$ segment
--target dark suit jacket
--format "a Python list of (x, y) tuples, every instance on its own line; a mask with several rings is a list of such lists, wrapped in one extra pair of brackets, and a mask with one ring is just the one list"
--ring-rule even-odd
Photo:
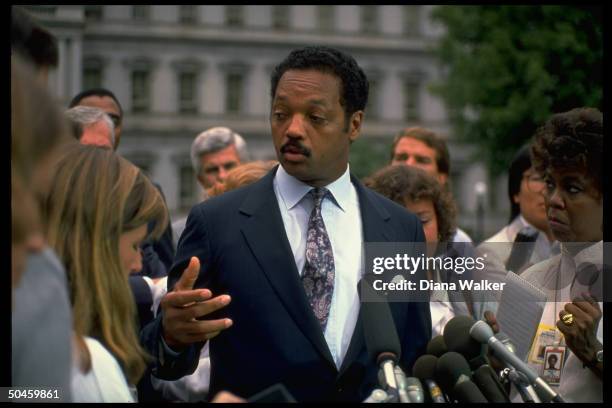
[[(376, 387), (378, 369), (366, 350), (360, 315), (347, 353), (340, 371), (336, 368), (320, 327), (306, 298), (286, 234), (273, 187), (275, 169), (257, 183), (205, 201), (192, 209), (178, 245), (175, 262), (169, 275), (168, 286), (172, 288), (192, 256), (197, 256), (202, 264), (195, 288), (208, 287), (215, 295), (228, 294), (233, 298), (230, 304), (207, 318), (230, 317), (235, 324), (210, 341), (211, 371), (210, 396), (221, 390), (228, 390), (242, 397), (248, 397), (276, 383), (282, 383), (298, 401), (362, 401)], [(368, 242), (402, 241), (409, 242), (424, 242), (424, 236), (420, 221), (405, 209), (366, 188), (357, 179), (351, 178), (359, 197), (364, 240)], [(390, 303), (402, 347), (401, 363), (408, 374), (416, 358), (425, 352), (426, 345), (431, 336), (431, 320), (428, 303)], [(189, 350), (179, 359), (171, 359), (166, 355), (153, 370), (156, 376), (169, 379), (192, 372), (197, 362), (197, 351)], [(159, 319), (157, 325), (146, 332), (144, 341), (157, 356), (160, 349), (152, 339), (160, 333)]]

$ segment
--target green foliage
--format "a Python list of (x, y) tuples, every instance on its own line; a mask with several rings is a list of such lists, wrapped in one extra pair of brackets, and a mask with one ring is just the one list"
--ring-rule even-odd
[(352, 145), (349, 159), (351, 172), (360, 180), (370, 175), (377, 170), (389, 164), (389, 151), (391, 144), (391, 140), (380, 140), (373, 138), (368, 138), (361, 135)]
[(478, 156), (485, 159), (492, 174), (497, 175), (506, 170), (515, 151), (531, 138), (536, 128), (544, 123), (551, 114), (582, 106), (601, 108), (603, 93), (602, 7), (556, 6), (543, 5), (539, 6), (438, 6), (433, 12), (433, 18), (444, 25), (446, 30), (435, 51), (442, 62), (447, 74), (442, 82), (434, 84), (431, 90), (441, 96), (447, 104), (456, 137), (460, 140), (476, 144)]

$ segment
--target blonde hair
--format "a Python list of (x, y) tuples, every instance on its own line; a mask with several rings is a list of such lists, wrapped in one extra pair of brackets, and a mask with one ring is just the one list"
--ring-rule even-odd
[(208, 189), (207, 192), (209, 197), (213, 197), (232, 190), (251, 184), (260, 179), (264, 176), (278, 164), (278, 162), (273, 160), (268, 161), (255, 161), (240, 165), (229, 171), (226, 178), (223, 183), (219, 183)]
[(139, 169), (110, 150), (92, 146), (77, 145), (71, 147), (59, 161), (45, 207), (49, 222), (47, 234), (49, 242), (65, 265), (69, 278), (75, 331), (78, 336), (90, 336), (100, 339), (121, 364), (127, 379), (135, 385), (145, 369), (147, 355), (140, 346), (137, 331), (135, 302), (128, 282), (128, 276), (122, 269), (119, 251), (120, 234), (147, 224), (150, 220), (155, 220), (155, 227), (151, 234), (156, 237), (160, 236), (168, 221), (166, 207), (159, 192)]

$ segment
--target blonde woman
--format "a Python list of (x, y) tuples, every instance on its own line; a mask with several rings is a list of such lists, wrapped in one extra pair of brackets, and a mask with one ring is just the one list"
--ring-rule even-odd
[(138, 341), (135, 304), (128, 282), (128, 275), (141, 269), (140, 243), (147, 238), (147, 222), (154, 220), (156, 226), (150, 235), (159, 236), (167, 222), (167, 210), (157, 190), (141, 171), (109, 149), (78, 145), (70, 148), (58, 163), (46, 204), (48, 223), (48, 239), (67, 269), (74, 322), (75, 360), (72, 389), (75, 402), (133, 402), (135, 398), (128, 385), (135, 385), (144, 372), (147, 358)]

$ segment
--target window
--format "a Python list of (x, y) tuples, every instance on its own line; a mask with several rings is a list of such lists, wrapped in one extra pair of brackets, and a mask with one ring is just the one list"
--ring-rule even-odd
[(229, 5), (225, 7), (226, 13), (226, 25), (234, 27), (240, 27), (244, 25), (243, 16), (243, 10), (242, 6), (234, 5)]
[(150, 71), (140, 69), (132, 71), (132, 112), (145, 112), (149, 111), (150, 107)]
[(181, 23), (186, 24), (193, 24), (197, 23), (197, 17), (198, 7), (195, 5), (180, 5), (179, 8), (179, 18)]
[(227, 83), (226, 92), (227, 90), (226, 99), (226, 112), (231, 113), (239, 113), (242, 107), (243, 91), (244, 75), (241, 73), (228, 73), (226, 79)]
[(362, 32), (370, 34), (378, 32), (378, 10), (377, 6), (361, 6), (361, 22)]
[(419, 84), (416, 80), (412, 79), (407, 79), (404, 83), (404, 118), (407, 120), (420, 120), (420, 113), (419, 109), (420, 105), (420, 88)]
[(334, 7), (331, 5), (318, 5), (318, 11), (319, 29), (324, 32), (328, 32), (333, 30), (334, 24)]
[(97, 88), (102, 87), (103, 79), (103, 62), (101, 58), (92, 56), (86, 57), (83, 61), (83, 66), (82, 89), (86, 89)]
[(198, 111), (197, 100), (197, 73), (185, 71), (179, 73), (179, 96), (178, 94), (179, 102), (179, 111), (182, 113), (194, 113)]
[(103, 14), (103, 7), (100, 5), (86, 5), (84, 9), (85, 19), (89, 21), (98, 21), (102, 20)]
[(283, 30), (288, 29), (289, 25), (289, 7), (285, 5), (276, 5), (272, 7), (272, 22), (273, 28), (279, 30)]
[(132, 16), (134, 20), (143, 21), (149, 20), (150, 16), (150, 6), (146, 5), (135, 5), (133, 6), (132, 7)]
[(179, 166), (179, 205), (181, 210), (189, 209), (193, 206), (196, 201), (195, 195), (196, 185), (194, 172), (191, 164), (185, 163), (180, 165)]
[(413, 5), (411, 6), (403, 6), (403, 22), (404, 34), (407, 36), (418, 36), (420, 33), (420, 7)]
[(98, 88), (102, 87), (102, 72), (100, 67), (84, 67), (83, 74), (83, 89), (87, 89)]

